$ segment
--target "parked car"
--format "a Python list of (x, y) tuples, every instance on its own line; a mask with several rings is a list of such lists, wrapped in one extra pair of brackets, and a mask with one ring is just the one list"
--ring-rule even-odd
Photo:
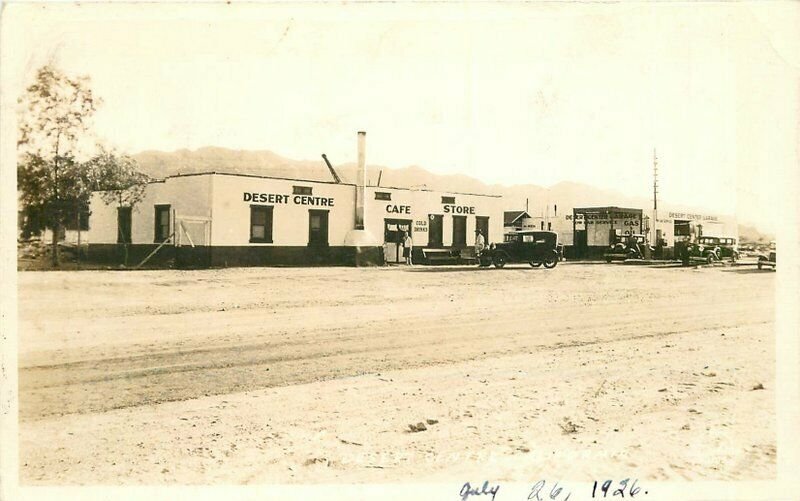
[(702, 244), (698, 238), (698, 242), (684, 242), (676, 243), (676, 253), (680, 258), (684, 265), (695, 264), (699, 261), (703, 261), (709, 264), (719, 260), (720, 248), (712, 243)]
[(739, 252), (735, 238), (727, 237), (701, 236), (698, 240), (698, 244), (704, 247), (705, 253), (713, 252), (716, 260), (731, 259), (735, 261), (739, 259)]
[(757, 266), (759, 270), (765, 267), (771, 267), (776, 270), (776, 250), (771, 250), (768, 255), (763, 254), (759, 255), (758, 262)]
[(479, 264), (484, 267), (492, 264), (497, 268), (501, 268), (510, 262), (527, 262), (533, 267), (543, 266), (551, 270), (556, 266), (560, 258), (557, 232), (547, 231), (521, 230), (506, 234), (503, 242), (492, 245), (482, 253), (479, 259)]
[[(616, 235), (615, 240), (609, 247), (604, 254), (605, 261), (610, 263), (614, 260), (637, 259), (644, 259), (643, 253), (646, 245), (647, 245), (645, 236), (642, 234), (634, 234), (632, 235)], [(632, 245), (629, 241), (633, 237), (636, 242), (636, 246)], [(651, 245), (650, 247), (651, 253), (655, 250)]]

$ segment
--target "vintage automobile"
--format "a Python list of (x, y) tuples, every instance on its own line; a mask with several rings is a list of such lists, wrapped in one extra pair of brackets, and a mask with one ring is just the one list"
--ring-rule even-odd
[(543, 266), (548, 269), (554, 268), (560, 259), (557, 233), (549, 231), (521, 230), (506, 234), (502, 243), (493, 244), (487, 249), (483, 251), (479, 257), (479, 265), (485, 267), (493, 264), (497, 268), (502, 268), (507, 262), (527, 262), (533, 267)]
[(696, 264), (699, 262), (704, 262), (710, 264), (720, 260), (720, 248), (712, 242), (701, 243), (699, 238), (697, 242), (682, 242), (676, 243), (676, 253), (680, 258), (684, 265)]
[[(615, 260), (638, 259), (643, 259), (643, 253), (646, 245), (647, 245), (645, 236), (641, 234), (635, 234), (631, 235), (617, 235), (614, 241), (603, 255), (608, 264)], [(635, 238), (637, 246), (630, 245), (628, 241), (631, 237)], [(650, 247), (651, 252), (655, 250), (651, 245)]]
[(739, 259), (739, 251), (736, 243), (736, 239), (729, 237), (702, 236), (698, 238), (698, 244), (704, 248), (704, 257), (706, 257), (709, 252), (713, 252), (716, 260), (729, 259), (735, 261)]
[(771, 267), (776, 270), (776, 250), (771, 250), (768, 255), (764, 254), (759, 255), (757, 264), (759, 271), (765, 267)]

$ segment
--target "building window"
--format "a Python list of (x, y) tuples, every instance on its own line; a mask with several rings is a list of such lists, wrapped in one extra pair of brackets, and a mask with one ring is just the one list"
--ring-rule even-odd
[(267, 206), (251, 205), (250, 230), (250, 243), (272, 243), (273, 211), (273, 206)]
[(156, 243), (160, 243), (166, 240), (170, 237), (170, 205), (155, 205), (155, 232), (154, 240)]
[(118, 213), (118, 222), (117, 243), (130, 244), (131, 242), (132, 210), (131, 207), (118, 207), (117, 211)]
[(442, 196), (441, 198), (442, 202), (440, 203), (445, 204), (455, 204), (455, 197), (451, 196)]
[(74, 217), (67, 220), (64, 225), (67, 230), (76, 231), (76, 230), (83, 231), (89, 231), (89, 216), (90, 214), (87, 208), (82, 208), (79, 213), (79, 217)]
[(293, 186), (293, 194), (296, 195), (312, 195), (312, 187), (304, 186)]
[(547, 224), (548, 228), (547, 226), (548, 231), (551, 231), (552, 229), (552, 224), (553, 223), (549, 222)]
[(375, 200), (379, 200), (390, 201), (391, 199), (391, 193), (387, 192), (375, 192)]

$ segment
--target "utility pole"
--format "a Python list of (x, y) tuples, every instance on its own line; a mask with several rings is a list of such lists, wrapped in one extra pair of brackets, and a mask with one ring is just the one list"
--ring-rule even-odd
[(653, 158), (653, 173), (654, 177), (653, 182), (653, 213), (652, 232), (651, 237), (654, 244), (656, 245), (658, 244), (657, 239), (656, 222), (657, 224), (657, 210), (658, 176), (658, 161), (656, 153), (656, 149), (654, 147)]

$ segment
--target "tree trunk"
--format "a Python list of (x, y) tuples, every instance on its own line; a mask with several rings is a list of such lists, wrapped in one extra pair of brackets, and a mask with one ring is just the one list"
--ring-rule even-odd
[(59, 253), (59, 249), (58, 245), (61, 226), (60, 222), (56, 222), (53, 224), (52, 245), (52, 266), (56, 268), (60, 267)]

